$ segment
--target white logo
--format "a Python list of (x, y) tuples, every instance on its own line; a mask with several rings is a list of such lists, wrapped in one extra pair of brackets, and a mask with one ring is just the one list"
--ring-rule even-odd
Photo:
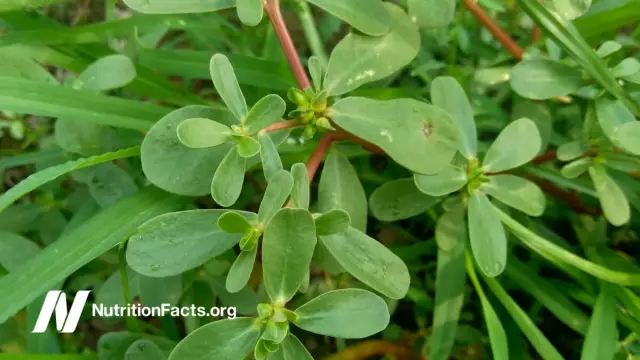
[(78, 324), (82, 312), (90, 292), (86, 290), (77, 292), (70, 310), (68, 310), (66, 296), (62, 291), (56, 290), (48, 292), (37, 320), (32, 333), (44, 333), (46, 330), (53, 314), (55, 309), (56, 330), (61, 333), (70, 333), (74, 332)]

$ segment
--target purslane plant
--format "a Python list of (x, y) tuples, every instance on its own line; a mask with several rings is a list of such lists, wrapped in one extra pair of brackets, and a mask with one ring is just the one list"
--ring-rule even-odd
[[(456, 13), (454, 0), (409, 0), (406, 7), (379, 0), (307, 0), (312, 4), (354, 27), (335, 47), (327, 60), (312, 55), (303, 67), (284, 22), (278, 0), (208, 0), (204, 1), (124, 0), (133, 10), (149, 14), (199, 13), (234, 8), (241, 23), (255, 27), (268, 14), (298, 84), (285, 94), (254, 95), (242, 90), (231, 56), (214, 53), (207, 68), (222, 105), (189, 105), (173, 111), (148, 107), (139, 111), (155, 120), (139, 146), (123, 149), (111, 125), (148, 130), (118, 113), (94, 123), (75, 121), (93, 111), (69, 112), (55, 122), (55, 142), (68, 153), (89, 156), (40, 171), (0, 196), (0, 210), (42, 184), (71, 172), (75, 181), (86, 184), (102, 213), (43, 251), (16, 234), (0, 236), (7, 249), (27, 248), (30, 256), (54, 258), (61, 248), (78, 259), (46, 280), (33, 274), (39, 263), (0, 257), (0, 265), (11, 273), (0, 279), (0, 288), (17, 288), (15, 295), (0, 295), (0, 323), (105, 250), (120, 242), (120, 269), (109, 276), (96, 293), (96, 303), (120, 303), (138, 295), (142, 303), (214, 304), (216, 295), (224, 305), (238, 306), (243, 317), (215, 321), (184, 319), (187, 336), (179, 342), (137, 333), (111, 333), (102, 337), (97, 350), (103, 358), (236, 359), (296, 360), (313, 358), (293, 329), (341, 339), (361, 339), (384, 331), (389, 324), (394, 301), (405, 298), (416, 280), (399, 254), (367, 234), (368, 209), (383, 222), (407, 219), (428, 211), (433, 218), (437, 257), (434, 315), (424, 352), (430, 359), (447, 359), (452, 354), (464, 302), (467, 275), (479, 299), (493, 359), (508, 359), (512, 342), (500, 318), (507, 314), (542, 359), (563, 359), (558, 350), (508, 294), (498, 276), (508, 277), (573, 329), (586, 335), (582, 359), (612, 359), (616, 353), (632, 352), (618, 347), (617, 326), (637, 333), (638, 297), (632, 287), (640, 285), (640, 274), (610, 264), (634, 264), (606, 247), (607, 233), (581, 216), (570, 219), (581, 245), (574, 247), (532, 218), (544, 215), (547, 202), (540, 178), (553, 178), (554, 169), (528, 167), (555, 158), (568, 163), (557, 173), (571, 180), (588, 173), (594, 189), (555, 176), (563, 186), (588, 192), (599, 200), (604, 217), (615, 226), (627, 225), (638, 202), (626, 174), (639, 172), (637, 87), (640, 63), (632, 57), (616, 58), (623, 45), (609, 40), (594, 51), (570, 21), (588, 11), (591, 1), (517, 0), (518, 4), (552, 40), (546, 55), (514, 49), (514, 41), (493, 25), (488, 27), (520, 62), (511, 69), (486, 69), (476, 76), (482, 92), (499, 85), (504, 93), (515, 92), (514, 115), (522, 98), (576, 103), (580, 127), (565, 140), (530, 107), (504, 124), (491, 142), (479, 135), (481, 125), (472, 92), (450, 76), (428, 78), (430, 98), (394, 94), (381, 100), (358, 91), (365, 85), (389, 79), (422, 55), (423, 38), (452, 22)], [(62, 98), (86, 91), (88, 99), (103, 99), (98, 93), (120, 88), (137, 79), (136, 67), (126, 55), (110, 55), (95, 62), (59, 90)], [(347, 139), (390, 159), (406, 177), (383, 183), (369, 199), (345, 150), (333, 143)], [(535, 273), (537, 268), (510, 255), (507, 228), (524, 245), (566, 275), (567, 289), (552, 287)], [(315, 266), (329, 273), (348, 273), (358, 287), (311, 292), (311, 271)], [(257, 169), (268, 183), (256, 212), (240, 210), (246, 176)], [(130, 174), (110, 162), (139, 155), (145, 180), (178, 197), (170, 197), (152, 189), (140, 190)], [(283, 161), (282, 149), (291, 138), (298, 143), (318, 143), (306, 163)], [(109, 208), (122, 198), (126, 227), (104, 230), (106, 241), (90, 232), (117, 215), (121, 208)], [(38, 64), (12, 60), (13, 65), (58, 86)], [(186, 205), (190, 197), (205, 197), (219, 208), (201, 209)], [(490, 20), (473, 0), (464, 3), (485, 25)], [(2, 83), (17, 87), (29, 84), (14, 75)], [(594, 308), (591, 320), (572, 299)], [(324, 160), (317, 193), (310, 186)], [(80, 237), (93, 247), (73, 251)], [(551, 141), (559, 148), (550, 156), (544, 150)], [(37, 285), (22, 285), (25, 278)]]

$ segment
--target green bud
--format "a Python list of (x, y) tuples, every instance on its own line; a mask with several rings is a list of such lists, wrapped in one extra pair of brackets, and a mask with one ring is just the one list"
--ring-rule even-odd
[(306, 126), (303, 133), (303, 138), (308, 139), (312, 139), (314, 136), (317, 130), (318, 129), (314, 126), (310, 124)]
[(295, 88), (291, 88), (287, 93), (287, 96), (290, 101), (299, 106), (307, 106), (309, 105), (309, 101), (307, 96), (306, 96), (304, 92), (299, 89)]
[(327, 101), (326, 99), (324, 100), (319, 100), (313, 103), (313, 110), (317, 113), (321, 113), (325, 111), (327, 107)]
[(315, 115), (313, 111), (309, 110), (303, 114), (301, 118), (301, 122), (304, 124), (308, 124), (314, 117)]
[(316, 123), (315, 123), (318, 128), (326, 130), (334, 131), (336, 130), (331, 124), (329, 120), (325, 117), (321, 117), (316, 120)]
[(257, 306), (258, 318), (265, 321), (272, 317), (273, 313), (273, 308), (270, 304), (266, 304), (262, 303)]

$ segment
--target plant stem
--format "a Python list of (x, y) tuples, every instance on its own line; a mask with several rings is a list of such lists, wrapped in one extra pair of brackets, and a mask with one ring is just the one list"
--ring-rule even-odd
[(323, 136), (314, 150), (306, 164), (307, 168), (309, 182), (312, 182), (323, 159), (325, 155), (328, 151), (330, 146), (335, 139), (335, 135), (332, 133), (328, 133)]
[[(118, 249), (119, 265), (119, 269), (121, 277), (124, 297), (125, 305), (128, 305), (132, 303), (132, 301), (129, 289), (129, 284), (127, 272), (126, 253), (126, 237), (120, 244)], [(126, 321), (127, 327), (130, 332), (140, 332), (140, 329), (135, 319), (131, 317), (127, 316)]]
[(302, 64), (281, 12), (280, 4), (280, 0), (268, 0), (265, 6), (265, 8), (270, 18), (275, 31), (280, 41), (281, 45), (299, 86), (302, 89), (310, 88), (311, 84), (308, 77), (305, 69)]
[(305, 0), (297, 0), (296, 3), (298, 17), (302, 26), (307, 41), (312, 53), (319, 58), (323, 66), (327, 67), (328, 61), (328, 56), (323, 42), (317, 30), (315, 20), (309, 6)]
[(284, 120), (286, 121), (282, 121), (274, 123), (269, 126), (263, 130), (264, 132), (268, 133), (275, 132), (281, 130), (292, 128), (300, 125), (298, 121), (296, 120)]
[(512, 38), (498, 25), (489, 16), (477, 3), (477, 0), (463, 0), (465, 5), (478, 20), (481, 23), (493, 34), (496, 38), (518, 61), (522, 60), (524, 51), (513, 38)]

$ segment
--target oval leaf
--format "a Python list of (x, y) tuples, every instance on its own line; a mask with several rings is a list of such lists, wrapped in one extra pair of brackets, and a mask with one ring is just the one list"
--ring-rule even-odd
[(274, 94), (270, 94), (259, 100), (251, 109), (244, 123), (247, 131), (251, 133), (257, 132), (267, 127), (273, 123), (281, 120), (286, 110), (286, 102), (279, 96)]
[(483, 163), (484, 168), (489, 172), (499, 172), (509, 170), (528, 163), (538, 154), (541, 147), (541, 138), (537, 127), (534, 122), (526, 118), (522, 118), (511, 123), (505, 128), (502, 131), (486, 153)]
[(523, 61), (517, 64), (512, 70), (510, 82), (514, 91), (523, 97), (535, 100), (544, 100), (567, 95), (576, 91), (586, 85), (582, 75), (581, 71), (575, 68), (552, 60), (537, 59)]
[(236, 202), (240, 195), (244, 181), (244, 175), (246, 167), (246, 159), (238, 154), (238, 150), (234, 147), (229, 151), (220, 164), (213, 177), (211, 184), (211, 193), (214, 200), (223, 207), (227, 207), (231, 206)]
[(157, 345), (152, 341), (148, 339), (140, 339), (132, 344), (127, 350), (124, 356), (124, 360), (158, 360), (167, 359), (166, 355), (163, 352), (158, 345)]
[(361, 230), (366, 230), (367, 218), (368, 213), (366, 195), (355, 168), (351, 164), (346, 156), (341, 153), (337, 150), (333, 149), (326, 158), (319, 183), (317, 210), (323, 213), (335, 209), (341, 209), (347, 211), (350, 215), (352, 226)]
[[(467, 96), (464, 90), (457, 80), (451, 77), (437, 77), (431, 84), (431, 98), (433, 105), (437, 106), (447, 111), (452, 117), (457, 124), (460, 131), (459, 150), (463, 156), (468, 159), (476, 158), (477, 152), (477, 134), (473, 110), (470, 104)], [(435, 0), (439, 3), (443, 0)]]
[[(218, 219), (227, 211), (219, 210), (193, 210), (166, 214), (155, 218), (143, 224), (129, 240), (126, 255), (128, 264), (138, 273), (152, 277), (163, 277), (177, 275), (187, 270), (194, 268), (232, 248), (240, 239), (241, 235), (226, 233), (216, 226)], [(255, 220), (255, 214), (244, 212), (240, 213), (251, 220)]]
[(194, 13), (209, 12), (234, 7), (236, 4), (236, 0), (184, 0), (177, 2), (174, 0), (124, 0), (126, 5), (139, 12), (149, 14), (161, 14), (184, 13)]
[(237, 0), (237, 8), (238, 16), (242, 23), (249, 26), (255, 26), (259, 24), (262, 19), (263, 15), (263, 0)]
[(470, 241), (474, 257), (478, 265), (484, 274), (490, 277), (494, 277), (502, 273), (506, 265), (507, 259), (507, 241), (504, 229), (490, 201), (486, 195), (480, 192), (476, 192), (469, 198), (468, 209), (468, 224)]
[(258, 141), (251, 137), (243, 137), (238, 143), (236, 147), (238, 154), (239, 155), (244, 158), (250, 158), (258, 154), (261, 150), (261, 146)]
[(201, 327), (191, 333), (177, 345), (170, 355), (169, 360), (208, 360), (212, 359), (229, 360), (243, 360), (253, 349), (260, 335), (260, 327), (255, 325), (255, 320), (250, 318), (238, 318), (216, 321)]
[(416, 22), (420, 27), (430, 29), (442, 27), (449, 25), (454, 20), (456, 0), (408, 0), (408, 6), (409, 14), (414, 22)]
[[(401, 99), (385, 101), (380, 101), (364, 98), (347, 98), (336, 103), (330, 110), (331, 117), (340, 127), (353, 134), (382, 148), (390, 157), (401, 165), (416, 173), (425, 174), (435, 174), (443, 170), (452, 160), (458, 148), (458, 131), (454, 121), (448, 113), (434, 106), (410, 99)], [(425, 154), (429, 154), (429, 159), (425, 158)]]
[(327, 292), (313, 299), (295, 310), (298, 317), (294, 324), (307, 331), (322, 335), (348, 339), (358, 339), (370, 336), (384, 330), (390, 321), (389, 311), (384, 300), (378, 296), (368, 291), (360, 289), (344, 289)]
[(73, 87), (77, 89), (81, 88), (93, 90), (104, 91), (115, 89), (123, 87), (135, 79), (136, 75), (136, 71), (135, 66), (131, 59), (126, 55), (110, 55), (102, 58), (91, 64), (82, 72), (77, 80), (73, 83)]
[(391, 18), (387, 9), (381, 0), (343, 0), (339, 1), (331, 0), (307, 0), (311, 3), (317, 6), (348, 23), (358, 30), (368, 35), (377, 36), (386, 34), (391, 27)]
[[(410, 63), (417, 56), (420, 46), (420, 36), (417, 27), (409, 18), (399, 6), (385, 2), (384, 6), (392, 17), (392, 23), (391, 30), (383, 36), (377, 37), (371, 37), (352, 33), (346, 36), (334, 49), (330, 57), (327, 73), (324, 83), (324, 88), (329, 90), (331, 96), (335, 96), (344, 94), (368, 83), (388, 77)], [(358, 14), (365, 14), (370, 9), (374, 9), (380, 1), (376, 0), (359, 0), (356, 2), (367, 2), (356, 10)], [(354, 2), (355, 0), (342, 1), (328, 0), (322, 2), (334, 4), (338, 6)]]
[(280, 210), (287, 200), (293, 187), (294, 180), (291, 174), (284, 170), (282, 170), (274, 175), (268, 185), (259, 208), (258, 219), (262, 224), (267, 224), (272, 217)]
[(248, 112), (246, 101), (238, 83), (233, 67), (227, 57), (221, 54), (216, 54), (211, 58), (210, 65), (210, 72), (215, 87), (218, 93), (224, 102), (239, 122), (244, 122)]
[(349, 214), (345, 211), (340, 209), (335, 209), (330, 211), (315, 218), (314, 220), (316, 228), (316, 232), (318, 236), (329, 235), (346, 231), (350, 225), (350, 218)]
[(422, 193), (434, 196), (444, 196), (459, 190), (467, 183), (467, 175), (465, 170), (459, 166), (449, 165), (440, 172), (434, 175), (428, 175), (414, 174), (414, 181), (416, 186)]
[(316, 243), (316, 231), (312, 215), (307, 210), (286, 208), (278, 211), (265, 228), (262, 247), (263, 276), (266, 290), (273, 302), (283, 304), (287, 302), (294, 296), (304, 279), (309, 268)]
[(212, 147), (222, 144), (230, 139), (231, 130), (228, 126), (208, 119), (198, 118), (184, 120), (177, 126), (177, 135), (180, 141), (187, 147), (196, 149)]
[(276, 146), (271, 138), (267, 133), (262, 135), (258, 135), (257, 139), (260, 144), (260, 155), (263, 169), (266, 180), (268, 181), (278, 172), (283, 169), (282, 161), (279, 154)]
[(202, 196), (211, 192), (211, 180), (218, 166), (230, 148), (230, 145), (223, 145), (212, 148), (202, 149), (192, 149), (184, 146), (178, 138), (177, 128), (182, 121), (193, 118), (213, 118), (229, 126), (233, 120), (230, 113), (203, 106), (190, 106), (172, 112), (157, 122), (145, 136), (141, 149), (141, 157), (143, 170), (148, 180), (157, 186), (167, 191), (181, 195), (190, 196)]
[(386, 247), (357, 229), (350, 227), (346, 232), (320, 237), (322, 243), (343, 268), (357, 279), (384, 295), (394, 299), (400, 299), (404, 297), (409, 289), (410, 279), (407, 267), (401, 259)]
[(543, 192), (535, 183), (517, 176), (509, 175), (496, 175), (490, 177), (490, 181), (482, 185), (481, 189), (496, 199), (505, 204), (532, 216), (542, 216), (546, 205), (546, 199)]
[(610, 223), (616, 226), (621, 226), (629, 222), (631, 214), (629, 203), (624, 193), (617, 183), (609, 176), (605, 168), (601, 165), (594, 165), (589, 168), (589, 173), (597, 192), (605, 216)]
[(291, 169), (291, 173), (294, 179), (294, 184), (291, 195), (292, 203), (295, 208), (308, 209), (310, 200), (310, 192), (309, 185), (308, 172), (305, 164), (299, 163), (293, 165)]
[(433, 197), (425, 194), (417, 188), (412, 179), (398, 179), (386, 183), (375, 190), (369, 200), (370, 208), (373, 216), (380, 220), (389, 222), (406, 219), (419, 215), (439, 202), (439, 198)]
[(236, 293), (242, 290), (247, 284), (251, 276), (253, 269), (257, 253), (257, 246), (252, 251), (241, 251), (230, 269), (226, 279), (226, 289), (231, 293)]

